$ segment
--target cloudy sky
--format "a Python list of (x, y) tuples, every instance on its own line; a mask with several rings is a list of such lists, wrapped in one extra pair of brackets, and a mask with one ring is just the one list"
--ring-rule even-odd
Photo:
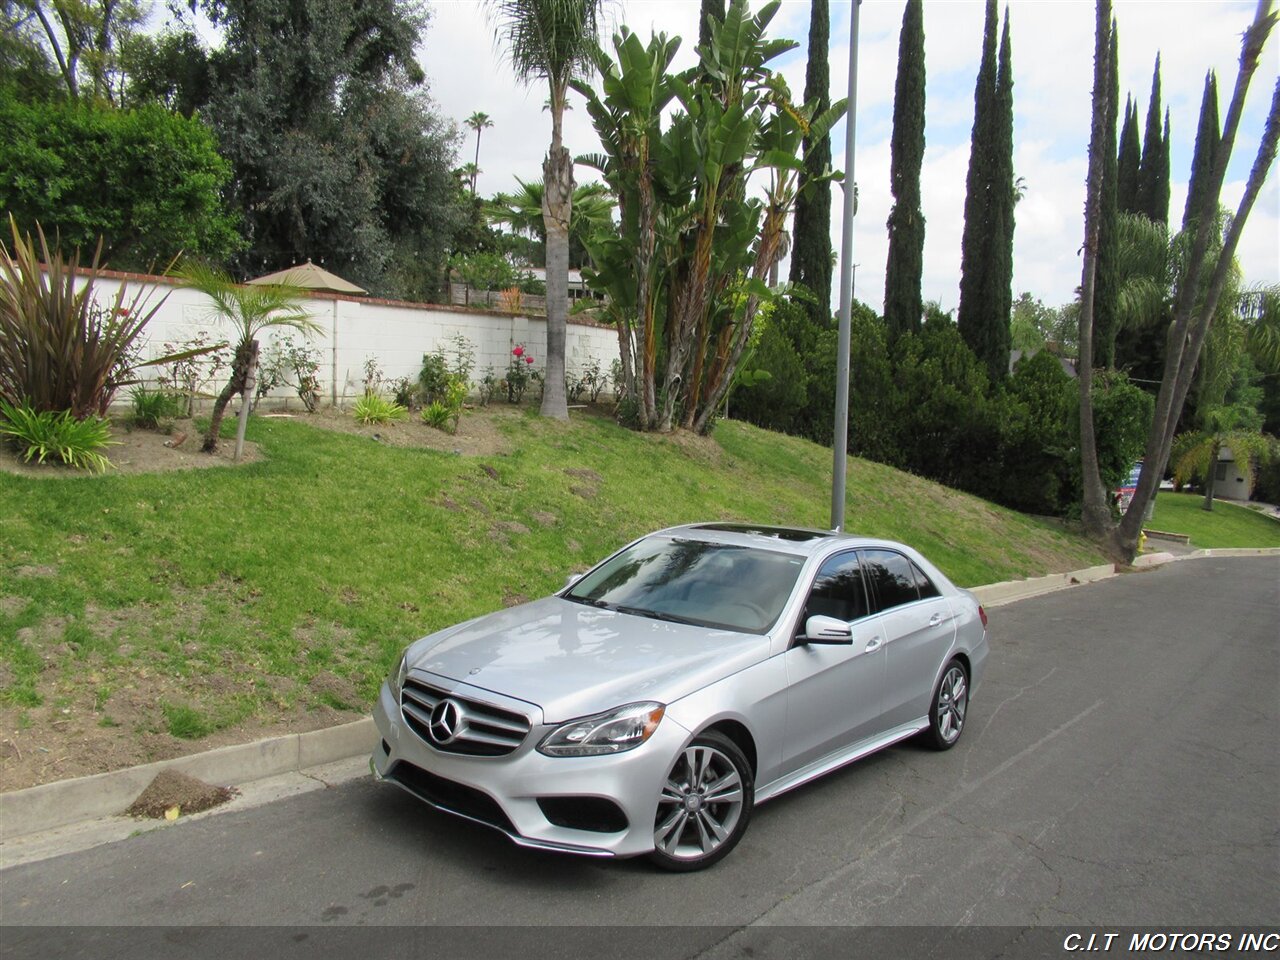
[[(1070, 301), (1082, 275), (1080, 257), (1092, 69), (1094, 5), (1082, 0), (1009, 2), (1015, 87), (1015, 173), (1025, 180), (1026, 193), (1016, 212), (1014, 292), (1029, 291), (1052, 306)], [(477, 110), (489, 114), (495, 124), (481, 136), (478, 191), (486, 195), (515, 188), (515, 177), (537, 179), (550, 134), (545, 85), (522, 88), (495, 49), (493, 31), (478, 0), (435, 0), (421, 60), (440, 111), (459, 122)], [(1224, 115), (1235, 73), (1241, 33), (1252, 19), (1255, 3), (1203, 0), (1115, 0), (1114, 9), (1119, 28), (1121, 97), (1135, 95), (1144, 122), (1155, 56), (1162, 56), (1163, 103), (1170, 109), (1173, 146), (1171, 216), (1180, 222), (1205, 72), (1217, 70)], [(932, 0), (925, 4), (927, 86), (926, 145), (922, 186), (927, 227), (923, 294), (950, 309), (957, 305), (961, 230), (976, 73), (981, 51), (984, 5), (980, 0)], [(855, 221), (855, 296), (879, 310), (883, 296), (893, 91), (903, 2), (868, 0), (861, 4), (855, 166), (861, 205)], [(1249, 220), (1238, 255), (1249, 283), (1280, 283), (1280, 178), (1273, 172)], [(1280, 37), (1273, 36), (1252, 86), (1223, 198), (1233, 209), (1243, 191), (1280, 65)], [(697, 35), (698, 0), (626, 0), (613, 6), (613, 23), (624, 23), (644, 39), (657, 30), (686, 38), (675, 67), (691, 66)], [(769, 35), (797, 40), (800, 47), (774, 62), (798, 98), (803, 91), (810, 3), (805, 0), (784, 0)], [(845, 95), (848, 83), (850, 3), (831, 0), (831, 76), (833, 100)], [(574, 155), (598, 150), (598, 141), (581, 105), (566, 116), (565, 141)], [(843, 167), (844, 124), (833, 132), (835, 166)], [(840, 250), (840, 197), (836, 192), (832, 245)], [(458, 162), (474, 158), (475, 136), (468, 131)], [(579, 168), (579, 180), (589, 179), (593, 171)]]

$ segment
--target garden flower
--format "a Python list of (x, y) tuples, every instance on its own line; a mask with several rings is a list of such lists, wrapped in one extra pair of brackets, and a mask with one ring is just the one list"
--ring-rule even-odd
[(523, 356), (524, 352), (524, 346), (516, 346), (512, 352), (514, 356), (519, 357)]
[(524, 356), (524, 359), (527, 364), (531, 365), (535, 362), (533, 356)]

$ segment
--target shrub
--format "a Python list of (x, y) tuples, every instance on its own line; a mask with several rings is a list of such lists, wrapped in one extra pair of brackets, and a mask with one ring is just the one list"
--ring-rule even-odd
[(54, 454), (64, 463), (77, 468), (103, 472), (110, 464), (101, 451), (111, 444), (109, 423), (96, 415), (77, 420), (70, 411), (38, 411), (26, 404), (16, 406), (0, 399), (0, 434), (11, 438), (28, 463), (33, 457), (41, 464)]
[(447, 362), (442, 352), (423, 355), (423, 365), (418, 377), (417, 392), (422, 404), (426, 405), (438, 400), (442, 400), (448, 388), (450, 374)]
[(182, 410), (182, 400), (169, 391), (163, 388), (150, 389), (144, 386), (137, 386), (131, 392), (132, 411), (131, 422), (136, 426), (152, 429), (159, 427), (162, 421), (169, 420), (179, 415)]
[(122, 283), (108, 308), (98, 307), (92, 292), (100, 271), (101, 243), (88, 268), (81, 272), (79, 250), (68, 259), (57, 249), (51, 250), (42, 231), (37, 226), (38, 247), (29, 235), (22, 235), (12, 217), (13, 254), (0, 243), (0, 398), (15, 406), (27, 403), (34, 411), (69, 411), (74, 419), (104, 415), (118, 387), (127, 384), (135, 342), (164, 299), (149, 309), (141, 291), (126, 303), (126, 286)]
[(448, 405), (441, 401), (434, 401), (423, 408), (421, 415), (423, 422), (432, 427), (451, 433), (456, 432), (458, 419), (455, 413)]
[(478, 395), (481, 406), (487, 406), (497, 390), (500, 381), (495, 376), (492, 366), (486, 368), (484, 375), (478, 383)]
[(355, 419), (364, 424), (369, 425), (401, 420), (406, 416), (406, 408), (398, 403), (387, 400), (374, 392), (366, 392), (356, 403), (353, 411)]
[(174, 343), (163, 343), (164, 354), (172, 355), (174, 359), (159, 362), (161, 384), (170, 389), (178, 399), (180, 415), (190, 418), (194, 413), (194, 402), (197, 397), (213, 398), (211, 394), (202, 392), (202, 388), (212, 383), (229, 363), (229, 346), (226, 342), (213, 343), (208, 332), (201, 330), (191, 339)]
[(512, 358), (509, 363), (504, 380), (509, 403), (519, 403), (530, 383), (537, 378), (536, 371), (532, 371), (531, 367), (535, 361), (532, 355), (528, 354), (523, 344), (517, 344), (512, 351)]
[(419, 401), (418, 384), (405, 375), (392, 381), (392, 393), (394, 402), (407, 410), (417, 408)]
[(305, 342), (295, 342), (292, 335), (287, 335), (278, 342), (281, 364), (287, 375), (292, 374), (291, 384), (308, 412), (314, 413), (318, 407), (320, 399), (318, 374), (323, 356), (321, 350)]

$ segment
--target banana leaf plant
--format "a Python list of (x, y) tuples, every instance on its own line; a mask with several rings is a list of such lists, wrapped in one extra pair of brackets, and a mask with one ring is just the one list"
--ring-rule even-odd
[[(590, 285), (608, 295), (617, 321), (625, 395), (635, 401), (640, 428), (667, 431), (677, 424), (705, 433), (722, 405), (744, 350), (760, 303), (771, 295), (766, 279), (779, 254), (784, 227), (795, 201), (803, 168), (802, 142), (807, 133), (817, 143), (846, 110), (843, 100), (818, 116), (817, 103), (794, 105), (784, 82), (767, 64), (797, 44), (790, 40), (767, 40), (766, 29), (780, 6), (774, 1), (752, 15), (745, 0), (734, 0), (722, 21), (710, 23), (710, 40), (699, 48), (699, 66), (677, 75), (668, 70), (680, 41), (658, 34), (646, 45), (624, 28), (614, 39), (615, 58), (600, 50), (595, 57), (601, 90), (577, 82), (604, 151), (577, 161), (597, 169), (617, 199), (621, 223), (613, 230), (594, 234), (586, 243), (595, 267), (583, 273)], [(679, 107), (663, 128), (664, 111), (675, 102)], [(753, 188), (764, 180), (762, 199)], [(730, 294), (745, 288), (745, 298)]]

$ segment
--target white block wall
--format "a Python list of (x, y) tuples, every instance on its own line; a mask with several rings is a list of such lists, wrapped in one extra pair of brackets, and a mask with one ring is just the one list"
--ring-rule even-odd
[[(490, 366), (499, 380), (508, 366), (512, 349), (521, 343), (535, 359), (534, 369), (544, 370), (546, 318), (520, 316), (470, 308), (410, 303), (314, 292), (306, 301), (309, 312), (322, 331), (308, 340), (324, 354), (320, 370), (322, 400), (343, 403), (361, 395), (365, 358), (375, 356), (387, 381), (406, 376), (416, 380), (424, 356), (442, 346), (449, 355), (451, 338), (460, 333), (473, 344), (476, 366), (471, 379), (478, 381)], [(122, 282), (126, 286), (125, 305), (141, 290), (152, 305), (166, 298), (144, 331), (143, 359), (164, 356), (163, 344), (191, 341), (203, 330), (213, 342), (233, 337), (231, 326), (212, 317), (207, 298), (161, 277), (105, 272), (95, 284), (95, 299), (104, 306), (112, 302)], [(611, 327), (569, 321), (565, 362), (571, 376), (596, 359), (606, 374), (618, 356), (617, 334)], [(296, 332), (268, 330), (260, 340), (264, 354), (276, 337)], [(295, 396), (287, 386), (272, 394), (282, 399)]]

